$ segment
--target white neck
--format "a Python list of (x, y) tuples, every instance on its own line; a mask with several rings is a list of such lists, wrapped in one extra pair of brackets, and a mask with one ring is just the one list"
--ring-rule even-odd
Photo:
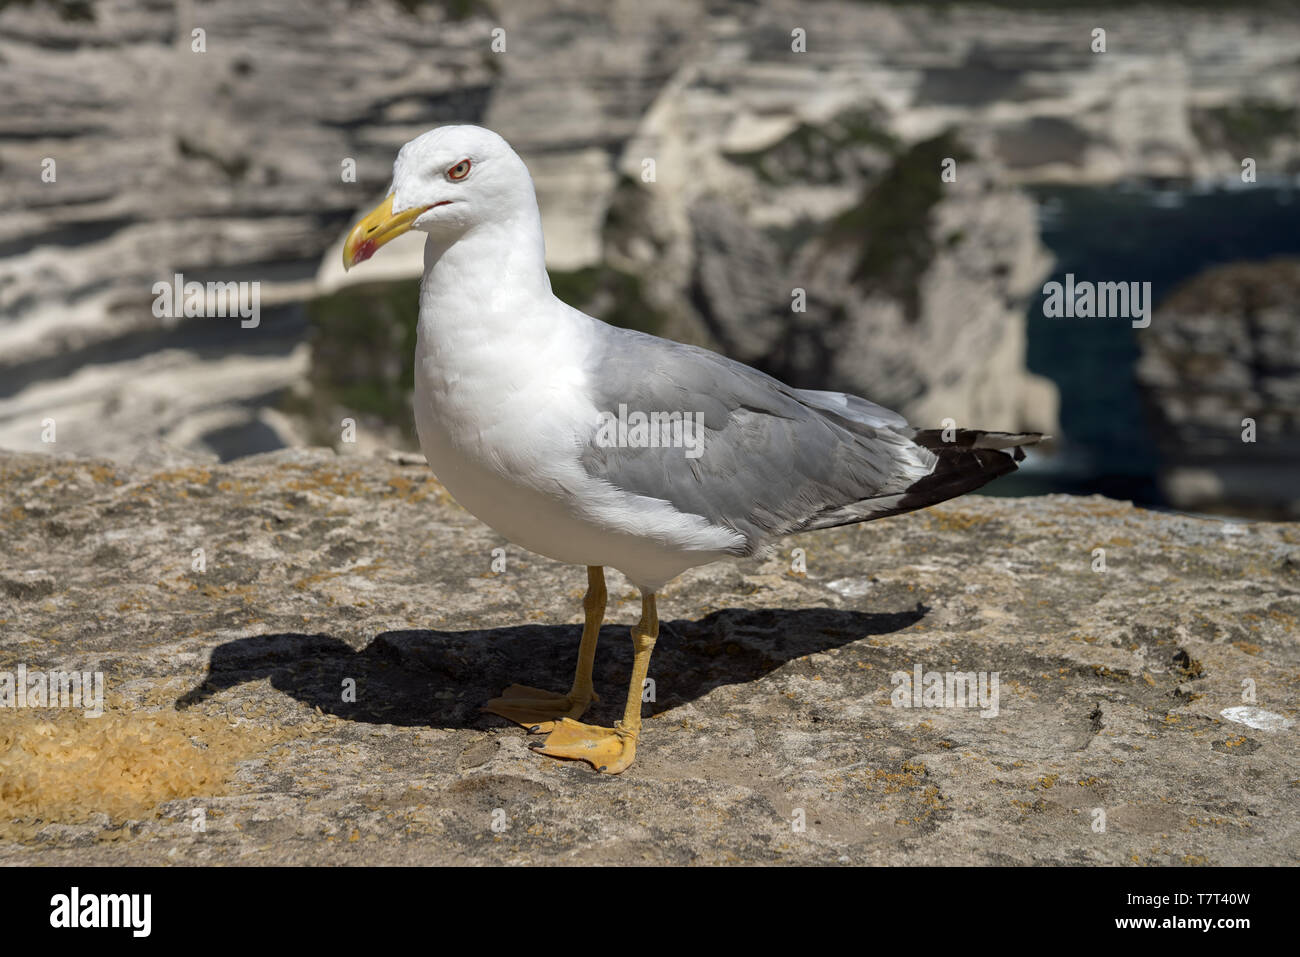
[(540, 215), (534, 202), (506, 219), (475, 225), (451, 243), (430, 234), (425, 247), (424, 276), (421, 288), (420, 333), (444, 334), (448, 327), (470, 321), (481, 328), (499, 322), (520, 325), (520, 306), (530, 305), (528, 312), (536, 313), (538, 304), (551, 302), (552, 294), (545, 263), (545, 252)]

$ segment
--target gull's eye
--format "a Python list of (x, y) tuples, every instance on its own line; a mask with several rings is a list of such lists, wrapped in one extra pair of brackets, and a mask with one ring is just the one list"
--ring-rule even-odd
[(465, 178), (469, 173), (471, 166), (471, 161), (468, 159), (464, 159), (446, 171), (449, 179), (454, 180), (460, 180)]

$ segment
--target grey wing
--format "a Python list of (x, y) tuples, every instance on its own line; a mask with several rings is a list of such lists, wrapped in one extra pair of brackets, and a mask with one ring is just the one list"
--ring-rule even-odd
[(899, 414), (859, 398), (836, 393), (796, 390), (763, 373), (709, 351), (594, 322), (599, 342), (588, 358), (588, 386), (601, 413), (678, 413), (692, 416), (702, 429), (698, 457), (690, 457), (682, 447), (624, 447), (598, 439), (596, 426), (580, 454), (585, 471), (625, 491), (667, 501), (678, 511), (701, 515), (714, 524), (740, 532), (747, 544), (737, 552), (751, 554), (769, 539), (796, 531), (854, 522), (897, 512), (900, 498), (935, 469), (937, 455), (911, 439), (916, 433)]
[(854, 422), (880, 429), (889, 429), (911, 435), (914, 431), (902, 415), (863, 398), (843, 393), (809, 390), (793, 390), (794, 394), (805, 403), (850, 419)]

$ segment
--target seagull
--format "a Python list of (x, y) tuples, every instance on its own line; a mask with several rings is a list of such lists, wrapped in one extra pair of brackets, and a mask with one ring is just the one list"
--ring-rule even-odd
[[(528, 167), (501, 136), (483, 127), (456, 125), (435, 128), (401, 147), (387, 197), (349, 232), (341, 255), (348, 270), (408, 230), (426, 233), (414, 375), (414, 414), (420, 445), (434, 474), (461, 505), (508, 540), (541, 556), (587, 567), (585, 618), (573, 683), (567, 694), (512, 684), (483, 708), (547, 737), (533, 749), (547, 756), (586, 761), (599, 772), (621, 773), (633, 762), (642, 728), (642, 692), (659, 629), (655, 594), (683, 571), (715, 561), (759, 554), (784, 535), (868, 521), (919, 509), (971, 491), (1010, 471), (1042, 434), (912, 428), (900, 414), (854, 395), (796, 388), (714, 352), (603, 323), (556, 298), (547, 275), (541, 214)], [(579, 721), (595, 699), (591, 672), (606, 605), (605, 566), (621, 571), (641, 593), (641, 618), (631, 631), (635, 659), (622, 720), (607, 728)]]

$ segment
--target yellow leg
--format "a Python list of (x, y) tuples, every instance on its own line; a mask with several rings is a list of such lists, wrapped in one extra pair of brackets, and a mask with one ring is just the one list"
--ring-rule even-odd
[(588, 589), (584, 598), (585, 621), (572, 688), (567, 695), (517, 684), (509, 686), (500, 697), (490, 700), (483, 709), (525, 726), (535, 733), (550, 732), (558, 719), (582, 717), (592, 701), (599, 700), (593, 689), (592, 672), (599, 631), (604, 617), (607, 594), (602, 566), (588, 566)]
[(619, 773), (632, 764), (641, 727), (642, 695), (650, 658), (659, 631), (654, 593), (642, 592), (642, 620), (631, 630), (634, 647), (634, 663), (623, 720), (611, 728), (586, 725), (567, 717), (558, 721), (545, 742), (534, 746), (534, 750), (554, 757), (584, 760), (601, 772)]

